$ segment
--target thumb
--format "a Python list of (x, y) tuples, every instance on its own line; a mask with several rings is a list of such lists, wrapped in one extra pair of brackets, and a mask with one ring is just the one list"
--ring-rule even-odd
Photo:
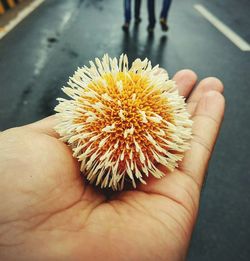
[(52, 115), (36, 122), (27, 125), (24, 127), (28, 127), (33, 129), (39, 132), (41, 132), (50, 136), (57, 138), (59, 138), (59, 134), (54, 130), (54, 127), (57, 125), (58, 121), (56, 114)]

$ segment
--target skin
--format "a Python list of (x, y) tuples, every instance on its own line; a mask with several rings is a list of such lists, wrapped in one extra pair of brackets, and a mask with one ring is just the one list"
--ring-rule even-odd
[(197, 216), (200, 194), (205, 174), (224, 114), (223, 84), (217, 79), (211, 77), (203, 80), (196, 86), (197, 77), (194, 72), (187, 70), (181, 70), (173, 77), (178, 85), (180, 94), (187, 97), (188, 109), (194, 122), (193, 127), (193, 138), (191, 142), (191, 149), (185, 153), (184, 159), (180, 164), (179, 168), (172, 173), (167, 173), (163, 179), (159, 180), (151, 178), (147, 180), (148, 185), (140, 185), (137, 190), (120, 192), (107, 197), (103, 192), (95, 190), (92, 186), (85, 184), (79, 172), (79, 166), (76, 160), (72, 158), (71, 150), (59, 140), (53, 129), (57, 119), (53, 116), (26, 126), (6, 130), (0, 134), (0, 194), (1, 198), (0, 211), (0, 260), (108, 260), (172, 260), (185, 260), (191, 236)]

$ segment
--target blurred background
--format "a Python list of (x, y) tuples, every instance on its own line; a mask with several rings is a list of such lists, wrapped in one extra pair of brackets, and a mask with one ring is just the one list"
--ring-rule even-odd
[(142, 1), (141, 14), (142, 22), (136, 27), (131, 20), (129, 32), (124, 32), (121, 28), (124, 22), (123, 0), (0, 0), (0, 130), (29, 123), (40, 119), (54, 113), (53, 109), (56, 104), (56, 98), (62, 96), (61, 87), (67, 84), (68, 77), (72, 75), (78, 66), (83, 66), (95, 57), (101, 57), (105, 52), (117, 57), (123, 52), (127, 53), (130, 61), (137, 57), (150, 59), (153, 64), (158, 64), (168, 70), (171, 77), (180, 69), (189, 68), (195, 71), (199, 77), (216, 76), (224, 82), (227, 105), (224, 123), (209, 169), (205, 185), (202, 193), (200, 210), (198, 220), (192, 240), (188, 257), (189, 261), (233, 260), (250, 261), (250, 198), (249, 194), (250, 186), (250, 155), (249, 151), (250, 139), (250, 97), (249, 93), (250, 83), (250, 0), (209, 1), (205, 0), (172, 0), (168, 20), (169, 29), (167, 33), (161, 31), (158, 19), (162, 2), (161, 0), (155, 0), (157, 22), (154, 33), (149, 34), (147, 30), (148, 20), (146, 0)]

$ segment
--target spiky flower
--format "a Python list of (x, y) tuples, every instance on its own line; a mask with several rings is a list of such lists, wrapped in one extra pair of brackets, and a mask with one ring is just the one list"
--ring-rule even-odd
[(165, 166), (172, 172), (183, 157), (183, 152), (189, 148), (189, 140), (191, 136), (191, 128), (192, 122), (186, 109), (184, 98), (179, 95), (174, 81), (168, 79), (167, 71), (160, 70), (158, 66), (152, 67), (151, 61), (136, 59), (129, 70), (127, 55), (121, 55), (118, 62), (117, 58), (111, 59), (107, 54), (100, 60), (95, 58), (95, 63), (91, 61), (89, 67), (78, 68), (73, 77), (70, 78), (68, 83), (70, 87), (64, 87), (63, 90), (71, 99), (58, 98), (59, 103), (55, 109), (59, 114), (60, 122), (55, 129), (61, 135), (61, 139), (69, 144), (72, 148), (73, 154), (81, 163), (81, 170), (90, 182), (103, 187), (110, 187), (115, 190), (123, 188), (125, 180), (130, 180), (135, 188), (137, 180), (145, 184), (145, 177), (151, 175), (160, 179), (164, 174), (159, 168), (160, 163)]

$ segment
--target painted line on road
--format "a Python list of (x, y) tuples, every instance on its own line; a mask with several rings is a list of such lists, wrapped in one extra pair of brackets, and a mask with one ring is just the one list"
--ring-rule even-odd
[(17, 14), (17, 16), (13, 19), (5, 26), (0, 31), (0, 40), (6, 35), (13, 29), (22, 21), (32, 12), (41, 4), (46, 0), (36, 0), (33, 2)]
[(194, 7), (196, 10), (216, 28), (241, 50), (244, 51), (250, 51), (250, 45), (242, 38), (237, 34), (210, 12), (202, 5), (198, 4), (194, 5)]

